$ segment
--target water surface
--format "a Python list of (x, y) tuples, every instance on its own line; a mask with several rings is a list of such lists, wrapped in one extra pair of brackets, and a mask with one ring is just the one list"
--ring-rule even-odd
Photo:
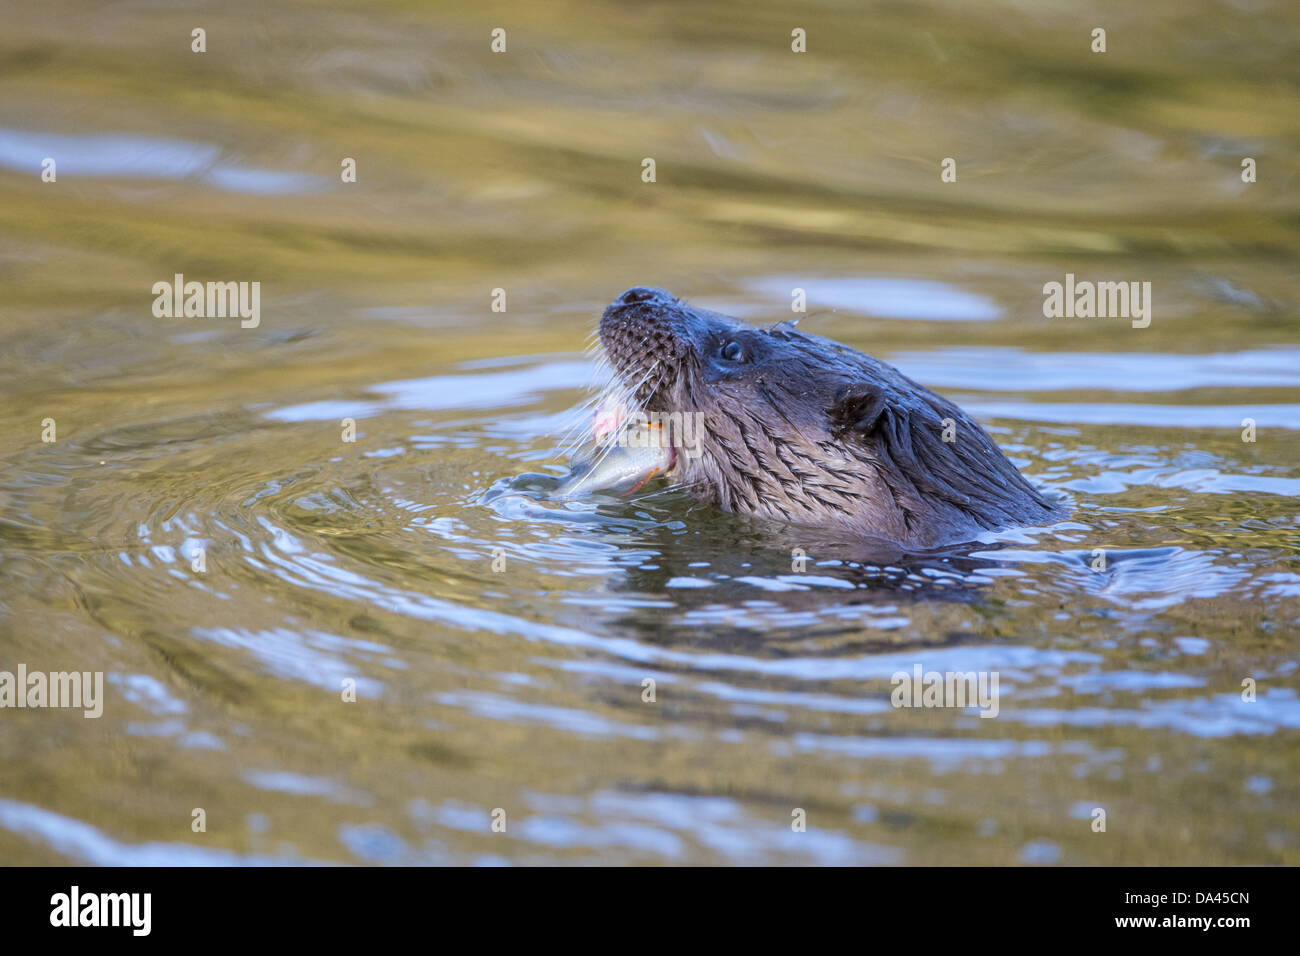
[[(192, 9), (57, 1), (7, 10), (0, 59), (0, 669), (104, 671), (105, 714), (0, 710), (0, 860), (15, 863), (367, 863), (1228, 864), (1298, 863), (1300, 328), (1297, 7), (1283, 3), (1101, 4), (1085, 18), (1068, 5), (784, 3), (596, 4), (231, 3)], [(662, 285), (695, 303), (762, 323), (788, 318), (793, 287), (809, 295), (804, 327), (885, 358), (974, 413), (1025, 473), (1072, 504), (1068, 518), (931, 558), (875, 563), (832, 535), (741, 521), (674, 494), (555, 502), (541, 491), (565, 471), (564, 442), (594, 371), (584, 345), (604, 304), (631, 284)], [(200, 281), (261, 281), (262, 321), (154, 318), (150, 288), (178, 273)], [(1153, 320), (1044, 318), (1042, 286), (1064, 278), (1152, 282)], [(892, 708), (891, 674), (923, 668), (1000, 674), (1000, 711)], [(1093, 20), (1109, 27), (1109, 52), (1088, 52)], [(792, 27), (808, 30), (809, 53), (789, 52)], [(508, 29), (508, 53), (488, 51), (494, 26)], [(190, 53), (190, 29), (202, 25), (209, 52)], [(939, 181), (942, 158), (957, 159), (957, 183)], [(1258, 161), (1258, 182), (1240, 181), (1244, 156)], [(357, 160), (357, 183), (339, 180), (344, 157)], [(657, 160), (657, 183), (640, 181), (644, 157)], [(57, 159), (57, 182), (40, 181), (44, 157)]]

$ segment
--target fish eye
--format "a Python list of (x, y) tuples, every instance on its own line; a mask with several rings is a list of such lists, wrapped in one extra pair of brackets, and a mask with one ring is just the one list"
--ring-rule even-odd
[(726, 342), (721, 351), (721, 357), (729, 361), (738, 362), (744, 358), (744, 351), (742, 345), (737, 341), (733, 341)]

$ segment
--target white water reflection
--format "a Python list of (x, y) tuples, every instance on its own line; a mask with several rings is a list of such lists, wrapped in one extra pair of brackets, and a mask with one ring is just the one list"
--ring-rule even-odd
[(963, 388), (980, 390), (1021, 391), (1106, 390), (1124, 392), (1168, 392), (1204, 388), (1229, 388), (1300, 387), (1300, 348), (1279, 348), (1210, 354), (1037, 352), (1014, 348), (955, 348), (889, 353), (888, 360), (931, 388)]
[(995, 302), (983, 296), (962, 290), (944, 282), (888, 276), (865, 277), (803, 277), (790, 275), (766, 277), (745, 282), (746, 289), (789, 304), (792, 288), (805, 289), (809, 311), (826, 308), (885, 318), (936, 321), (991, 321), (999, 318), (1003, 312)]
[(294, 854), (281, 857), (242, 854), (231, 851), (185, 844), (154, 841), (136, 844), (114, 839), (89, 823), (32, 805), (0, 797), (0, 826), (26, 839), (43, 843), (70, 862), (100, 866), (224, 866), (312, 865), (316, 862)]
[(321, 188), (323, 181), (321, 177), (304, 173), (242, 167), (232, 162), (222, 162), (223, 149), (209, 144), (128, 134), (64, 134), (0, 128), (0, 166), (19, 172), (39, 176), (46, 157), (54, 160), (60, 181), (81, 178), (108, 178), (170, 180), (197, 179), (224, 191), (266, 195), (284, 195), (307, 192)]

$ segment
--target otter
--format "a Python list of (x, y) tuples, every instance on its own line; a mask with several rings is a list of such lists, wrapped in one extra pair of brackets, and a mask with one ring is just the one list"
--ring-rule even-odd
[(673, 454), (667, 477), (699, 498), (734, 513), (802, 525), (827, 527), (916, 549), (931, 549), (973, 541), (984, 532), (1045, 522), (1064, 513), (1018, 471), (984, 430), (958, 407), (879, 360), (840, 343), (799, 330), (792, 320), (758, 328), (735, 318), (691, 306), (662, 289), (637, 286), (625, 291), (603, 311), (598, 340), (613, 373), (616, 398), (642, 416), (693, 415), (700, 440), (696, 455)]

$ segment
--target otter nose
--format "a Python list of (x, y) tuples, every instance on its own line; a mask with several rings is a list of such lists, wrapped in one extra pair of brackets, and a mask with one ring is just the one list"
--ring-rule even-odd
[(663, 290), (640, 286), (636, 286), (628, 289), (617, 298), (618, 305), (630, 305), (651, 300), (666, 295)]

